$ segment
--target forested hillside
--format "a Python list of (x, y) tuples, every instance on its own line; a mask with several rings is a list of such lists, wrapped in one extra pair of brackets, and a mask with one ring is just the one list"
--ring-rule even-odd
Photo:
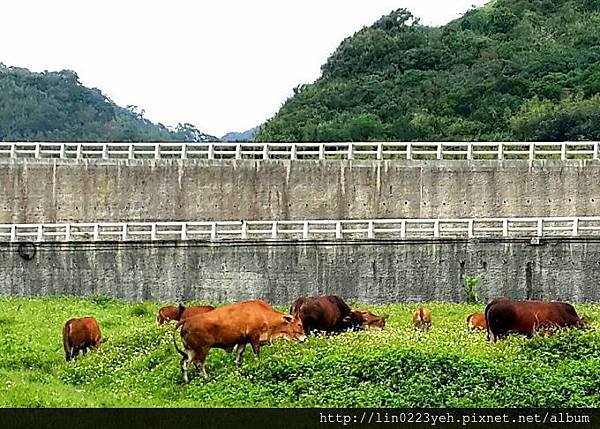
[(161, 124), (155, 124), (143, 117), (143, 112), (135, 106), (120, 107), (102, 94), (100, 90), (83, 86), (74, 72), (68, 71), (35, 73), (23, 68), (7, 67), (0, 63), (0, 140), (9, 141), (201, 141), (218, 139), (200, 132), (192, 124), (179, 124), (174, 130)]
[(440, 28), (424, 27), (407, 10), (397, 10), (345, 40), (322, 67), (322, 76), (314, 84), (298, 86), (276, 116), (267, 122), (256, 137), (258, 141), (349, 141), (372, 140), (463, 141), (478, 140), (600, 140), (600, 0), (496, 0), (479, 9), (469, 11), (463, 17)]

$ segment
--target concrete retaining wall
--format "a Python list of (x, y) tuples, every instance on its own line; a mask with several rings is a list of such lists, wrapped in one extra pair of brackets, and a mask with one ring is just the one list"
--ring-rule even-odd
[(426, 301), (461, 301), (465, 298), (463, 284), (465, 276), (485, 275), (478, 289), (483, 302), (501, 294), (514, 297), (564, 300), (573, 302), (600, 301), (600, 240), (545, 240), (535, 246), (526, 241), (441, 241), (428, 243), (391, 241), (353, 242), (281, 242), (269, 244), (246, 242), (216, 244), (196, 242), (72, 244), (39, 244), (35, 257), (28, 262), (19, 256), (16, 245), (0, 244), (0, 295), (74, 295), (81, 296), (104, 295), (132, 301), (151, 300), (174, 302), (182, 298), (216, 302), (262, 298), (274, 304), (289, 304), (297, 297), (309, 294), (338, 294), (348, 300), (369, 303)]
[(84, 222), (95, 221), (248, 220), (475, 217), (599, 215), (600, 211), (600, 162), (571, 160), (507, 161), (270, 161), (86, 160), (0, 160), (0, 223)]

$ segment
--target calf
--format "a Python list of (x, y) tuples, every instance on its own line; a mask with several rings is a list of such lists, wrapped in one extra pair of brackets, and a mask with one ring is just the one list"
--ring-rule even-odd
[(586, 323), (585, 319), (578, 316), (574, 307), (570, 304), (562, 302), (530, 301), (515, 301), (506, 299), (488, 304), (485, 311), (485, 316), (487, 324), (488, 338), (495, 342), (504, 338), (511, 333), (516, 333), (531, 338), (535, 332), (541, 329), (550, 329), (568, 327), (583, 327)]
[(359, 311), (363, 320), (361, 327), (364, 330), (383, 330), (385, 326), (385, 317), (381, 317), (375, 315), (369, 311)]
[(414, 312), (412, 322), (414, 328), (418, 330), (428, 330), (432, 325), (431, 310), (427, 309), (420, 305), (418, 309)]
[(67, 361), (76, 360), (80, 351), (85, 354), (90, 347), (98, 348), (103, 341), (99, 326), (95, 318), (91, 317), (84, 317), (86, 318), (71, 319), (66, 322), (63, 329), (63, 343), (65, 355)]
[(301, 319), (306, 335), (310, 332), (319, 331), (330, 333), (336, 333), (348, 330), (356, 330), (362, 327), (364, 320), (362, 312), (358, 311), (352, 311), (348, 305), (338, 296), (311, 296), (297, 299), (292, 305), (290, 309), (291, 314)]
[(487, 330), (487, 324), (485, 318), (485, 314), (478, 312), (469, 315), (466, 320), (467, 324), (469, 330)]
[[(304, 341), (306, 337), (303, 330), (302, 323), (299, 318), (276, 311), (264, 301), (249, 301), (240, 303), (227, 305), (205, 313), (180, 321), (175, 329), (173, 339), (176, 350), (182, 355), (181, 366), (183, 382), (188, 383), (188, 365), (193, 362), (201, 373), (206, 377), (204, 363), (210, 349), (216, 347), (231, 352), (236, 345), (238, 346), (236, 363), (240, 364), (246, 344), (251, 344), (254, 353), (259, 356), (260, 347), (278, 338), (282, 338), (291, 341)], [(183, 344), (183, 350), (177, 345), (175, 334), (179, 328)]]

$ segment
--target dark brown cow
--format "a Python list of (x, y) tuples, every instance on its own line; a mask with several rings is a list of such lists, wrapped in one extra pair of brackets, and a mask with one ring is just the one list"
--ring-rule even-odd
[[(180, 321), (177, 325), (173, 338), (176, 350), (183, 356), (181, 363), (181, 367), (184, 384), (188, 382), (188, 365), (193, 362), (201, 373), (206, 377), (204, 362), (211, 348), (216, 347), (231, 352), (236, 345), (238, 346), (236, 363), (240, 363), (246, 345), (250, 343), (254, 352), (259, 357), (260, 347), (278, 338), (282, 338), (291, 341), (304, 341), (306, 338), (299, 318), (276, 311), (264, 301), (249, 301), (240, 303), (227, 305), (205, 313)], [(184, 348), (182, 350), (178, 347), (175, 336), (176, 329), (181, 329), (181, 336)]]
[(181, 304), (180, 303), (179, 307), (169, 306), (159, 309), (156, 320), (159, 326), (169, 322), (174, 321), (178, 322), (185, 319), (196, 315), (201, 314), (214, 310), (215, 307), (209, 305), (207, 306), (198, 306), (186, 307)]
[(487, 324), (488, 338), (495, 342), (506, 337), (509, 333), (517, 333), (531, 338), (537, 330), (550, 329), (569, 327), (584, 327), (586, 322), (584, 318), (579, 317), (574, 307), (569, 303), (550, 301), (517, 301), (504, 299), (500, 301), (492, 302), (486, 307), (485, 314)]
[(80, 351), (85, 354), (90, 347), (98, 348), (103, 341), (99, 326), (95, 318), (91, 317), (85, 317), (77, 319), (71, 319), (66, 322), (63, 329), (63, 343), (65, 355), (67, 361), (76, 360)]
[(477, 312), (478, 313), (473, 313), (468, 316), (466, 320), (468, 328), (471, 330), (487, 330), (487, 325), (485, 320), (485, 316), (483, 313)]
[(356, 330), (361, 328), (364, 320), (361, 311), (352, 311), (348, 305), (338, 296), (312, 296), (310, 297), (302, 297), (296, 300), (292, 305), (290, 309), (291, 314), (300, 318), (306, 334), (310, 332), (319, 331), (330, 333), (337, 333), (348, 330)]

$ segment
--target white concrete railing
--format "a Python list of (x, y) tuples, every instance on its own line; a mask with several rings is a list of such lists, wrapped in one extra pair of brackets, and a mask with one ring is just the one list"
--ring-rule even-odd
[(154, 222), (51, 224), (0, 224), (0, 242), (21, 242), (25, 241), (44, 242), (180, 240), (279, 240), (404, 239), (469, 238), (511, 238), (600, 237), (600, 217), (543, 217), (533, 218), (428, 219), (323, 220), (289, 221), (234, 221), (212, 222)]
[(362, 159), (381, 160), (402, 159), (406, 160), (451, 159), (480, 160), (485, 159), (600, 159), (600, 142), (373, 142), (315, 143), (113, 143), (0, 142), (0, 158), (71, 159), (286, 159), (290, 160), (331, 159)]

